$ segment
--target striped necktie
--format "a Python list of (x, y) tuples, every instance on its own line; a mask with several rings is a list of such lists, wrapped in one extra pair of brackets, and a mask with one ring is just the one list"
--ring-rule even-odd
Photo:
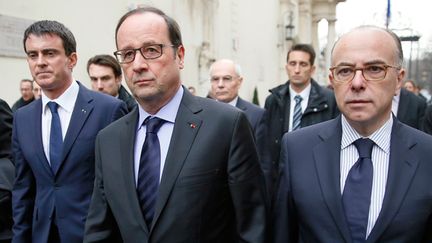
[(295, 102), (296, 102), (295, 104), (293, 116), (293, 120), (292, 131), (294, 131), (300, 128), (300, 126), (302, 114), (301, 102), (303, 99), (300, 95), (296, 95), (294, 98)]

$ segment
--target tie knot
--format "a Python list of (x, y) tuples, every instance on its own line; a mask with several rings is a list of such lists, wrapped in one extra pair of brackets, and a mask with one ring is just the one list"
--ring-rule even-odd
[(55, 102), (50, 101), (50, 102), (47, 103), (48, 106), (52, 114), (57, 113), (58, 111), (58, 104)]
[(358, 151), (360, 159), (361, 158), (371, 158), (371, 154), (374, 143), (371, 139), (367, 138), (361, 138), (354, 141), (354, 145), (355, 145)]
[(303, 99), (300, 95), (296, 95), (294, 98), (294, 100), (297, 102), (295, 103), (300, 103)]
[(165, 121), (165, 120), (155, 117), (151, 118), (150, 116), (145, 119), (144, 124), (146, 125), (147, 129), (146, 128), (146, 133), (157, 133), (160, 128)]

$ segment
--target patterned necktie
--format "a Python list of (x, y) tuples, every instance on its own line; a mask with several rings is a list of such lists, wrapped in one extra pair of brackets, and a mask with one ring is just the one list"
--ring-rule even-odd
[(293, 119), (292, 131), (294, 131), (300, 128), (300, 126), (302, 114), (301, 102), (303, 99), (300, 95), (296, 95), (294, 98), (294, 99), (296, 103), (294, 108)]
[(374, 143), (373, 140), (361, 138), (354, 142), (359, 154), (359, 158), (350, 170), (346, 180), (343, 195), (342, 197), (345, 214), (353, 242), (365, 242), (367, 229), (369, 210), (371, 198), (373, 171), (373, 167), (371, 159), (371, 154)]
[(55, 102), (51, 102), (51, 101), (47, 103), (52, 115), (51, 121), (49, 149), (50, 162), (51, 166), (53, 172), (56, 173), (61, 162), (62, 149), (63, 145), (62, 132), (60, 118), (58, 112), (58, 104)]
[(137, 191), (143, 215), (149, 229), (153, 218), (159, 185), (160, 169), (160, 146), (157, 134), (159, 129), (165, 121), (156, 117), (152, 118), (148, 117), (144, 122), (146, 126), (146, 134), (145, 141), (142, 148), (138, 176), (138, 180)]

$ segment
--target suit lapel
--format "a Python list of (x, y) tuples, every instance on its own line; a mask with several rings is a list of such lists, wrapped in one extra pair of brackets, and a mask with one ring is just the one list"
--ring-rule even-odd
[(145, 222), (142, 213), (136, 189), (135, 177), (134, 168), (134, 150), (136, 135), (137, 123), (139, 115), (138, 109), (135, 109), (126, 116), (124, 121), (123, 126), (119, 133), (119, 144), (121, 156), (121, 165), (125, 186), (125, 190), (127, 190), (128, 199), (129, 207), (136, 213), (138, 222), (145, 232), (148, 233), (149, 232), (149, 228)]
[(391, 138), (390, 154), (388, 176), (382, 208), (378, 218), (368, 238), (368, 242), (373, 242), (377, 241), (392, 220), (399, 209), (411, 184), (412, 179), (418, 167), (418, 156), (413, 148), (416, 143), (410, 134), (404, 133), (405, 129), (395, 118), (394, 120), (395, 124), (393, 126)]
[(344, 237), (346, 242), (350, 242), (350, 235), (348, 226), (346, 222), (341, 198), (340, 183), (340, 148), (342, 132), (341, 125), (341, 118), (339, 117), (332, 122), (330, 127), (324, 131), (319, 135), (323, 141), (323, 142), (317, 145), (313, 150), (316, 168), (316, 170), (321, 187), (323, 197), (329, 209), (334, 221), (343, 237)]
[(82, 128), (84, 125), (87, 119), (91, 113), (94, 107), (92, 103), (93, 99), (88, 91), (79, 84), (79, 91), (72, 114), (67, 133), (64, 140), (62, 158), (61, 163), (58, 167), (54, 174), (56, 174), (58, 170), (62, 165), (64, 161), (71, 149), (76, 139), (80, 133)]
[(30, 132), (32, 133), (31, 138), (35, 138), (37, 139), (35, 143), (32, 143), (34, 147), (34, 151), (38, 151), (36, 153), (39, 161), (41, 162), (43, 167), (47, 170), (50, 175), (54, 175), (53, 174), (51, 167), (45, 154), (45, 151), (43, 146), (42, 137), (42, 122), (41, 124), (43, 108), (42, 107), (42, 103), (41, 99), (38, 100), (33, 102), (37, 102), (35, 105), (35, 109), (31, 109), (32, 114), (29, 114), (30, 119), (28, 120), (34, 121), (33, 126)]
[(239, 97), (238, 98), (237, 102), (236, 107), (244, 111), (248, 110), (247, 109), (247, 108), (244, 104), (242, 99)]
[(196, 114), (203, 109), (199, 107), (193, 101), (192, 95), (185, 91), (177, 114), (169, 148), (167, 155), (159, 188), (159, 192), (152, 227), (153, 228), (157, 221), (162, 211), (165, 206), (179, 174), (182, 168), (188, 153), (200, 128), (202, 121)]

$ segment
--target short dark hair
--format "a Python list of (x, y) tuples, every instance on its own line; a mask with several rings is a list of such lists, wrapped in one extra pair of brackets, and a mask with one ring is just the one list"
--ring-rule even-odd
[(62, 39), (64, 49), (67, 56), (68, 56), (74, 52), (76, 52), (76, 42), (74, 37), (71, 31), (66, 27), (62, 24), (56, 21), (46, 20), (41, 20), (43, 21), (38, 21), (34, 23), (27, 28), (24, 33), (23, 46), (24, 44), (24, 51), (27, 52), (25, 44), (26, 41), (31, 34), (36, 36), (49, 35), (56, 35)]
[(22, 79), (20, 83), (21, 83), (21, 84), (25, 82), (29, 82), (30, 83), (32, 88), (33, 88), (33, 80), (29, 79), (25, 79), (27, 78), (23, 79)]
[(310, 65), (314, 65), (314, 61), (316, 56), (314, 48), (309, 44), (297, 44), (293, 45), (289, 51), (288, 51), (286, 59), (288, 63), (290, 53), (294, 51), (301, 51), (309, 54), (310, 58), (309, 63), (310, 61)]
[(118, 77), (122, 75), (121, 67), (115, 58), (109, 55), (103, 54), (101, 55), (97, 55), (89, 59), (87, 63), (87, 71), (89, 74), (89, 68), (91, 64), (92, 64), (109, 67), (112, 69), (115, 76), (116, 77)]
[(180, 28), (177, 22), (172, 18), (167, 15), (161, 10), (157, 8), (149, 6), (147, 6), (143, 7), (137, 8), (128, 12), (120, 18), (116, 28), (115, 33), (116, 46), (118, 47), (117, 38), (117, 34), (120, 27), (125, 20), (129, 17), (136, 14), (143, 13), (153, 13), (162, 17), (165, 21), (167, 25), (169, 34), (169, 38), (172, 44), (176, 47), (182, 45), (182, 40)]

